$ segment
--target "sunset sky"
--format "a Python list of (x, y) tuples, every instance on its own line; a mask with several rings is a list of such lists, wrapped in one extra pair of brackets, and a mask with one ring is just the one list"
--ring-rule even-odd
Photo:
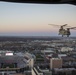
[[(50, 24), (55, 24), (59, 25), (68, 24), (70, 26), (75, 27), (76, 25), (76, 6), (68, 4), (36, 4), (16, 3), (4, 2), (0, 2), (0, 36), (58, 36), (58, 30), (59, 28), (58, 27), (47, 25)], [(71, 36), (76, 36), (76, 30), (71, 30)]]

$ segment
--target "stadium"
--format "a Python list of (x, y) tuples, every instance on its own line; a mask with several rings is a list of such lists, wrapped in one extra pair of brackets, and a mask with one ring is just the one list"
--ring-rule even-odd
[(6, 67), (13, 68), (22, 68), (26, 66), (26, 62), (23, 61), (23, 57), (14, 55), (15, 56), (0, 56), (0, 68), (8, 68)]
[(0, 71), (7, 70), (11, 70), (11, 71), (15, 70), (19, 70), (28, 66), (28, 60), (30, 59), (27, 59), (23, 56), (17, 54), (19, 53), (15, 54), (14, 52), (10, 51), (0, 51)]

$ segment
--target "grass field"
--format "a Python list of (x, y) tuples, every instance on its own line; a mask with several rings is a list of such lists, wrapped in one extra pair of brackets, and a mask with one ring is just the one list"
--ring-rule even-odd
[(2, 68), (16, 68), (17, 66), (17, 64), (13, 63), (11, 64), (4, 64), (3, 63)]

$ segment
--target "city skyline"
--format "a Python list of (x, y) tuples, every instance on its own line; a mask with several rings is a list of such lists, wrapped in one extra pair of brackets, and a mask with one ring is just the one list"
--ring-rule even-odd
[[(22, 3), (18, 3), (4, 2), (0, 2), (0, 22), (1, 20), (0, 24), (1, 28), (0, 26), (0, 36), (58, 36), (58, 30), (59, 28), (52, 26), (47, 25), (50, 23), (51, 24), (55, 24), (59, 25), (68, 24), (70, 26), (75, 27), (76, 25), (76, 6), (68, 4), (38, 4)], [(76, 32), (75, 30), (71, 30), (72, 35), (70, 36), (76, 36), (75, 34)]]

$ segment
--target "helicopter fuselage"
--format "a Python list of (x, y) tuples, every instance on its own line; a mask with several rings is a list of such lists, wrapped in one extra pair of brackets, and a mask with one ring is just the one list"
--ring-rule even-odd
[(65, 29), (61, 28), (60, 30), (59, 28), (59, 35), (62, 35), (62, 37), (65, 35), (67, 35), (68, 38), (70, 34), (70, 30), (69, 29)]

